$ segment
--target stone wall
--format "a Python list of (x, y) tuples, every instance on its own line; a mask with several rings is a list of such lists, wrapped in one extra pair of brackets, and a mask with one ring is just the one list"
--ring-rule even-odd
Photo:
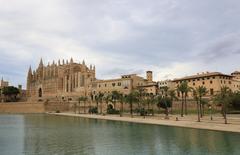
[(10, 102), (8, 103), (0, 103), (0, 113), (43, 113), (45, 112), (44, 105), (43, 103), (35, 103), (19, 102)]

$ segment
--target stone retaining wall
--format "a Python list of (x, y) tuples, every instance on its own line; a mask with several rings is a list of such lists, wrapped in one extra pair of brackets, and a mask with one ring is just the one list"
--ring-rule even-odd
[(0, 113), (44, 113), (45, 111), (44, 104), (42, 103), (36, 103), (20, 102), (11, 102), (9, 103), (0, 103)]

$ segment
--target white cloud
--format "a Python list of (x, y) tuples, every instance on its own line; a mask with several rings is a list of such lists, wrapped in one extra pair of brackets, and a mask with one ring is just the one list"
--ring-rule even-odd
[[(225, 1), (219, 2), (218, 0), (208, 1), (195, 1), (185, 0), (181, 1), (171, 0), (164, 0), (160, 1), (154, 0), (147, 1), (141, 0), (123, 0), (119, 1), (103, 0), (102, 1), (96, 0), (89, 1), (81, 0), (52, 0), (48, 1), (44, 0), (0, 0), (0, 73), (10, 79), (14, 79), (15, 84), (20, 83), (25, 83), (25, 76), (27, 68), (30, 64), (34, 66), (38, 65), (40, 57), (44, 58), (45, 64), (49, 61), (66, 58), (70, 59), (72, 57), (77, 61), (85, 60), (88, 64), (95, 64), (97, 68), (97, 74), (98, 78), (116, 77), (124, 72), (128, 73), (135, 72), (145, 76), (145, 70), (153, 70), (155, 75), (155, 80), (179, 77), (202, 71), (219, 71), (230, 72), (240, 66), (237, 63), (239, 56), (239, 51), (240, 47), (237, 43), (240, 33), (239, 29), (240, 23), (237, 14), (239, 14), (240, 6), (238, 1)], [(210, 63), (205, 61), (210, 58), (215, 60)], [(230, 51), (235, 51), (226, 56), (222, 56)], [(223, 61), (232, 62), (222, 65)]]

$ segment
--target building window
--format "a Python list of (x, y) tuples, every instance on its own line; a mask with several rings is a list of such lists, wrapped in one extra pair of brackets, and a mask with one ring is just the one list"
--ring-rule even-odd
[(99, 89), (101, 87), (100, 83), (99, 85)]
[(116, 84), (114, 83), (112, 83), (112, 85), (114, 88)]
[(203, 86), (205, 83), (206, 82), (202, 82)]
[(197, 79), (198, 82), (200, 79)]
[(105, 87), (107, 87), (107, 84), (105, 84)]
[(202, 80), (205, 80), (205, 78), (202, 78)]
[(193, 86), (195, 86), (195, 83), (193, 83)]
[(118, 86), (121, 86), (121, 82), (118, 82)]
[(212, 82), (214, 81), (210, 81), (210, 84), (214, 83)]
[(215, 79), (215, 75), (214, 77), (211, 78)]
[(231, 81), (229, 81), (229, 84), (231, 84)]

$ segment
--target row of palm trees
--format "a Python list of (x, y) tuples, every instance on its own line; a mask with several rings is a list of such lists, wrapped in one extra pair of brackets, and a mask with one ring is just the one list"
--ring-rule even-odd
[[(193, 97), (197, 104), (197, 110), (198, 118), (198, 122), (200, 122), (200, 119), (203, 117), (204, 113), (204, 105), (206, 104), (206, 100), (203, 100), (203, 96), (204, 98), (208, 93), (207, 87), (201, 86), (194, 88), (188, 86), (187, 82), (183, 82), (177, 87), (177, 91), (181, 93), (182, 98), (181, 111), (181, 115), (183, 118), (183, 105), (185, 105), (185, 115), (187, 115), (187, 106), (186, 99), (188, 95), (189, 91), (193, 93)], [(214, 96), (213, 97), (211, 102), (222, 105), (221, 106), (222, 112), (225, 122), (226, 125), (227, 123), (227, 109), (229, 105), (232, 101), (235, 94), (239, 94), (239, 91), (234, 93), (229, 87), (225, 86), (223, 86), (218, 93)], [(211, 119), (212, 121), (212, 116)]]
[[(169, 109), (172, 105), (173, 100), (177, 98), (174, 91), (166, 91), (164, 95), (155, 95), (147, 93), (144, 89), (136, 89), (129, 94), (127, 95), (122, 94), (117, 91), (113, 91), (112, 93), (108, 93), (104, 94), (103, 93), (99, 93), (95, 96), (95, 100), (98, 113), (103, 114), (103, 104), (109, 105), (109, 102), (113, 104), (114, 109), (116, 109), (116, 103), (120, 103), (120, 108), (119, 113), (121, 118), (123, 116), (124, 108), (124, 104), (128, 104), (131, 116), (132, 117), (133, 117), (134, 109), (134, 105), (137, 105), (138, 112), (139, 114), (142, 109), (142, 114), (144, 117), (151, 112), (152, 115), (154, 115), (154, 105), (158, 105), (157, 106), (160, 112), (160, 108), (166, 109), (165, 110), (166, 117), (167, 117), (169, 113)], [(78, 103), (80, 108), (80, 104), (83, 102), (84, 113), (86, 113), (86, 103), (88, 99), (87, 97), (80, 97)], [(77, 105), (75, 105), (75, 113), (77, 113), (77, 109)]]
[[(208, 91), (206, 87), (202, 86), (196, 87), (198, 88), (193, 88), (189, 87), (187, 82), (182, 82), (177, 88), (176, 90), (171, 90), (167, 87), (163, 87), (163, 94), (155, 95), (146, 93), (145, 89), (139, 89), (132, 91), (129, 95), (125, 95), (116, 91), (107, 94), (99, 93), (95, 96), (95, 100), (97, 108), (97, 113), (103, 114), (103, 104), (109, 105), (109, 102), (113, 104), (114, 109), (116, 109), (116, 102), (120, 103), (120, 108), (119, 113), (121, 118), (123, 116), (124, 104), (128, 104), (131, 116), (133, 117), (134, 110), (133, 108), (135, 103), (139, 109), (143, 109), (143, 113), (144, 119), (147, 114), (150, 114), (150, 106), (152, 115), (154, 115), (153, 105), (157, 105), (158, 109), (162, 108), (165, 110), (166, 118), (167, 119), (169, 114), (169, 110), (172, 106), (173, 101), (178, 99), (176, 96), (176, 91), (181, 94), (181, 118), (184, 114), (187, 115), (187, 101), (188, 93), (192, 92), (194, 100), (196, 101), (197, 105), (198, 122), (200, 122), (204, 114), (204, 104), (207, 102), (202, 98), (207, 95)], [(213, 101), (222, 105), (222, 113), (226, 124), (227, 122), (227, 105), (229, 104), (232, 91), (228, 87), (224, 86), (218, 94), (214, 96)], [(84, 104), (84, 113), (86, 113), (86, 103), (88, 99), (87, 97), (79, 97), (79, 105), (82, 101)], [(144, 110), (147, 105), (147, 111)]]

